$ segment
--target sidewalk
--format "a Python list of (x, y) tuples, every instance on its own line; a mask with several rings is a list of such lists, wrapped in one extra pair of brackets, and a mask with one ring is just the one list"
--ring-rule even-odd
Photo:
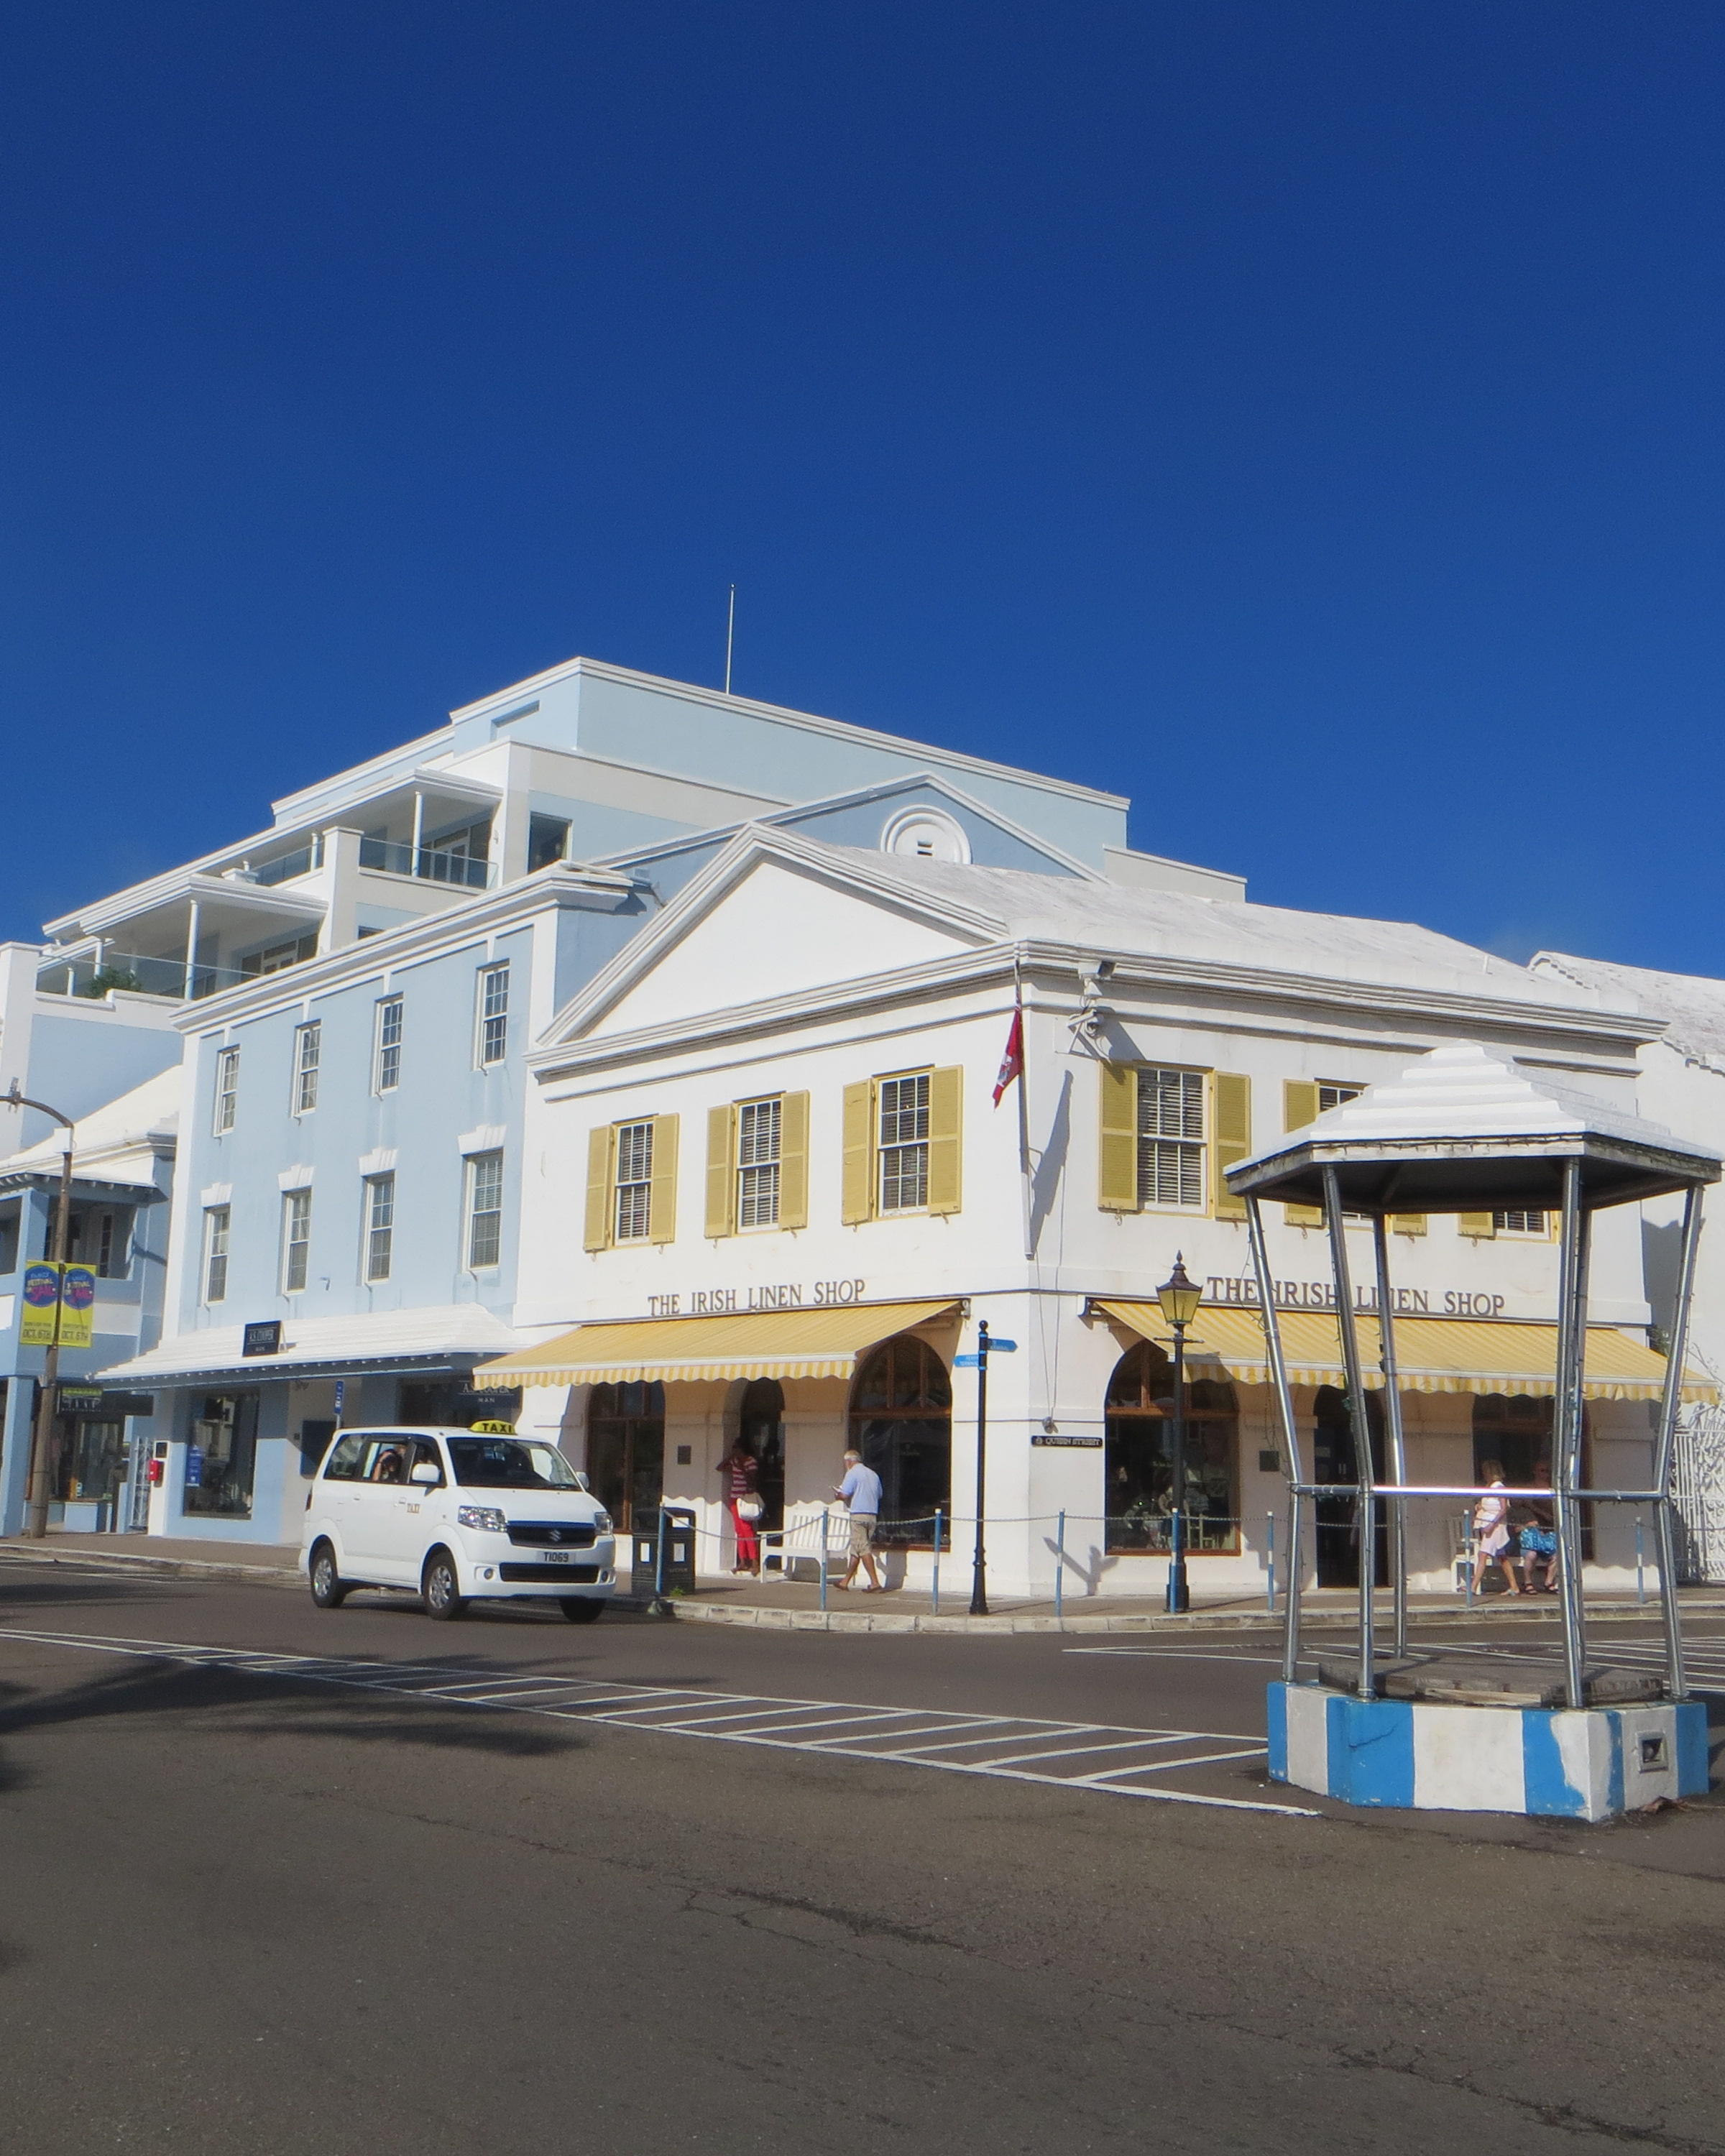
[[(973, 1635), (1029, 1633), (1115, 1634), (1281, 1630), (1281, 1609), (1269, 1613), (1262, 1595), (1199, 1598), (1186, 1615), (1167, 1614), (1158, 1598), (1115, 1597), (1067, 1598), (1059, 1617), (1050, 1599), (992, 1596), (988, 1617), (969, 1616), (968, 1584), (942, 1593), (938, 1615), (927, 1593), (910, 1590), (829, 1592), (824, 1613), (816, 1581), (765, 1584), (751, 1578), (702, 1579), (694, 1592), (670, 1596), (660, 1614), (684, 1621), (849, 1633), (929, 1633)], [(245, 1580), (305, 1590), (294, 1546), (210, 1543), (201, 1539), (54, 1532), (43, 1542), (0, 1539), (0, 1553), (46, 1564), (74, 1560), (118, 1572)], [(1557, 1625), (1557, 1599), (1484, 1598), (1470, 1612), (1462, 1596), (1414, 1594), (1409, 1597), (1410, 1622), (1422, 1627), (1511, 1624)], [(1358, 1596), (1353, 1589), (1307, 1589), (1301, 1597), (1302, 1630), (1351, 1633), (1357, 1626)], [(1589, 1599), (1589, 1623), (1656, 1620), (1656, 1599), (1639, 1606), (1632, 1594)], [(1725, 1586), (1680, 1589), (1685, 1614), (1725, 1609)], [(622, 1590), (616, 1599), (620, 1609), (644, 1612), (651, 1601)], [(1390, 1620), (1390, 1595), (1380, 1589), (1374, 1600), (1382, 1624)]]

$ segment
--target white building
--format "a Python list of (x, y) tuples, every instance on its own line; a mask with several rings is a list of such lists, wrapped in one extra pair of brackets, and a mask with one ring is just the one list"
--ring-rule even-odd
[[(1228, 1163), (1438, 1046), (1471, 1040), (1624, 1110), (1635, 1106), (1638, 1054), (1657, 1029), (1596, 988), (1528, 971), (1416, 927), (1296, 912), (1214, 897), (874, 852), (750, 827), (566, 1006), (529, 1058), (516, 1331), (538, 1343), (480, 1371), (487, 1383), (526, 1384), (523, 1423), (557, 1434), (619, 1513), (663, 1495), (697, 1510), (706, 1570), (729, 1564), (716, 1464), (739, 1434), (760, 1457), (769, 1518), (814, 1519), (853, 1440), (883, 1473), (897, 1576), (927, 1577), (933, 1523), (974, 1517), (975, 1378), (953, 1366), (982, 1319), (1019, 1348), (991, 1364), (987, 1512), (993, 1577), (1004, 1589), (1048, 1587), (1063, 1514), (1068, 1594), (1159, 1590), (1168, 1491), (1166, 1336), (1152, 1298), (1179, 1251), (1209, 1295), (1194, 1336), (1188, 1506), (1198, 1514), (1195, 1589), (1262, 1587), (1269, 1520), (1282, 1506), (1242, 1213), (1220, 1178)], [(1471, 1482), (1487, 1459), (1531, 1482), (1548, 1440), (1557, 1249), (1545, 1214), (1397, 1221), (1404, 1406), (1414, 1479)], [(1588, 1393), (1594, 1471), (1625, 1487), (1648, 1472), (1651, 1418), (1664, 1365), (1650, 1347), (1638, 1221), (1605, 1217), (1594, 1251)], [(1345, 1474), (1350, 1457), (1323, 1235), (1296, 1211), (1276, 1222), (1272, 1258), (1320, 1473)], [(1308, 1577), (1341, 1584), (1358, 1559), (1350, 1512), (1327, 1510), (1303, 1558)], [(1416, 1579), (1450, 1581), (1457, 1515), (1429, 1509), (1412, 1530)], [(1594, 1580), (1628, 1578), (1634, 1527), (1612, 1517), (1599, 1525)], [(997, 1071), (1021, 1001), (1025, 1077), (993, 1105)]]

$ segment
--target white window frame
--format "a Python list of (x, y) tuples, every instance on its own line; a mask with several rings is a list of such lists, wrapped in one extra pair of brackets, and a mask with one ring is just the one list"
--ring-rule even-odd
[(617, 1244), (644, 1242), (651, 1239), (651, 1190), (655, 1143), (653, 1118), (645, 1118), (617, 1125), (614, 1136), (613, 1190), (611, 1198), (613, 1241)]
[(367, 1286), (387, 1281), (392, 1274), (396, 1177), (393, 1170), (365, 1178), (362, 1260), (362, 1279)]
[[(896, 1074), (876, 1081), (874, 1104), (876, 1205), (881, 1217), (896, 1217), (927, 1212), (932, 1071), (926, 1070)], [(907, 1107), (898, 1089), (907, 1086), (918, 1089)], [(913, 1198), (903, 1202), (907, 1175)], [(889, 1202), (889, 1189), (896, 1192), (898, 1202)], [(890, 1092), (893, 1105), (887, 1106)]]
[(783, 1096), (778, 1095), (738, 1103), (736, 1106), (737, 1155), (736, 1219), (739, 1233), (777, 1227), (779, 1222), (782, 1177)]
[[(1492, 1215), (1494, 1236), (1548, 1242), (1552, 1238), (1553, 1208), (1494, 1209)], [(1524, 1223), (1531, 1217), (1537, 1217), (1541, 1224), (1537, 1227), (1507, 1224), (1517, 1219)]]
[(208, 1306), (225, 1301), (227, 1296), (231, 1230), (231, 1206), (223, 1204), (204, 1208), (204, 1228), (202, 1270), (202, 1301)]
[(213, 1134), (218, 1137), (232, 1133), (237, 1124), (237, 1094), (240, 1055), (239, 1045), (226, 1045), (217, 1050), (215, 1086), (213, 1116)]
[[(1319, 1115), (1361, 1096), (1367, 1089), (1364, 1086), (1337, 1081), (1318, 1081), (1317, 1088)], [(1342, 1216), (1345, 1223), (1369, 1225), (1370, 1216), (1363, 1212), (1344, 1209)]]
[(493, 1068), (506, 1060), (509, 1024), (510, 961), (506, 959), (483, 966), (477, 974), (475, 1013), (475, 1062), (480, 1069)]
[[(310, 1184), (283, 1192), (280, 1268), (281, 1293), (290, 1295), (305, 1292), (309, 1279), (312, 1191)], [(299, 1255), (299, 1278), (295, 1278), (296, 1251)], [(303, 1231), (296, 1235), (296, 1226)]]
[[(1211, 1109), (1209, 1073), (1190, 1066), (1146, 1065), (1139, 1068), (1136, 1168), (1140, 1209), (1200, 1215), (1208, 1213)], [(1193, 1197), (1163, 1195), (1163, 1168), (1172, 1169), (1174, 1188), (1193, 1188)], [(1190, 1110), (1194, 1097), (1197, 1104), (1197, 1132), (1192, 1129)], [(1156, 1128), (1146, 1128), (1153, 1106)], [(1177, 1105), (1164, 1097), (1172, 1091), (1178, 1094)], [(1169, 1106), (1178, 1127), (1169, 1127)], [(1169, 1080), (1179, 1081), (1177, 1089), (1166, 1086)]]
[[(493, 1270), (501, 1263), (504, 1186), (504, 1155), (501, 1148), (466, 1156), (463, 1245), (466, 1270), (472, 1271)], [(492, 1234), (495, 1244), (490, 1256), (480, 1255), (478, 1245), (480, 1222), (495, 1222)], [(495, 1202), (482, 1208), (479, 1201), (482, 1194), (493, 1197)], [(482, 1193), (482, 1177), (487, 1186)]]
[(294, 1037), (292, 1113), (297, 1118), (315, 1112), (316, 1107), (321, 1056), (321, 1020), (309, 1020), (295, 1027)]
[(380, 1096), (399, 1088), (403, 1029), (403, 999), (400, 993), (378, 998), (374, 1022), (373, 1091)]

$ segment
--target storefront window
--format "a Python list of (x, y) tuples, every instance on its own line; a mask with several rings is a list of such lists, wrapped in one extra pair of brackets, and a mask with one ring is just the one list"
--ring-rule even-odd
[(951, 1501), (951, 1389), (948, 1372), (940, 1356), (922, 1340), (904, 1333), (879, 1345), (865, 1358), (853, 1383), (849, 1441), (883, 1481), (880, 1538), (901, 1548), (932, 1545), (936, 1508), (949, 1511)]
[(466, 1378), (458, 1378), (436, 1380), (400, 1381), (397, 1421), (402, 1425), (443, 1428), (470, 1428), (480, 1421), (501, 1421), (513, 1424), (518, 1417), (522, 1394), (520, 1389), (475, 1389)]
[(783, 1527), (785, 1486), (785, 1453), (783, 1391), (778, 1381), (760, 1378), (748, 1383), (740, 1405), (738, 1440), (758, 1466), (757, 1488), (763, 1507), (759, 1526), (763, 1531), (775, 1532)]
[[(1476, 1485), (1486, 1486), (1499, 1471), (1509, 1488), (1551, 1487), (1555, 1401), (1550, 1397), (1488, 1395), (1475, 1397), (1473, 1406), (1473, 1472)], [(1594, 1559), (1594, 1506), (1581, 1507), (1582, 1553), (1586, 1562)], [(1550, 1523), (1545, 1509), (1536, 1516), (1517, 1506), (1512, 1509), (1512, 1525)], [(1589, 1435), (1584, 1414), (1581, 1481), (1584, 1487), (1591, 1481)]]
[(186, 1514), (249, 1518), (252, 1512), (259, 1399), (256, 1393), (204, 1397), (201, 1414), (193, 1423), (187, 1451), (182, 1510)]
[(123, 1422), (67, 1418), (60, 1419), (54, 1462), (52, 1494), (57, 1501), (110, 1502), (116, 1497), (122, 1476), (126, 1448)]
[(663, 1497), (665, 1394), (662, 1383), (596, 1385), (589, 1399), (587, 1471), (593, 1491), (625, 1532), (659, 1507)]
[[(1358, 1586), (1359, 1573), (1358, 1501), (1356, 1497), (1332, 1495), (1314, 1500), (1317, 1576), (1320, 1586)], [(1358, 1481), (1354, 1444), (1346, 1394), (1337, 1387), (1319, 1387), (1315, 1396), (1312, 1443), (1315, 1480), (1321, 1483), (1352, 1483)], [(1382, 1393), (1373, 1389), (1366, 1394), (1366, 1414), (1372, 1450), (1373, 1479), (1383, 1480), (1385, 1455)], [(1375, 1501), (1377, 1527), (1375, 1583), (1389, 1584), (1387, 1507), (1382, 1499)]]
[[(1173, 1487), (1173, 1371), (1171, 1359), (1153, 1343), (1144, 1341), (1117, 1363), (1106, 1397), (1106, 1548), (1111, 1552), (1165, 1553), (1169, 1549)], [(1186, 1546), (1191, 1553), (1229, 1553), (1239, 1548), (1237, 1488), (1237, 1407), (1233, 1387), (1225, 1382), (1188, 1375), (1185, 1415)]]

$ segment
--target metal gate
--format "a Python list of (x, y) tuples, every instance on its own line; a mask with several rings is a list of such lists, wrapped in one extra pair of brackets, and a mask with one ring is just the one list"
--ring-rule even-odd
[(1681, 1579), (1689, 1585), (1725, 1582), (1725, 1405), (1693, 1405), (1682, 1411), (1675, 1452), (1675, 1494), (1681, 1533), (1680, 1560)]

